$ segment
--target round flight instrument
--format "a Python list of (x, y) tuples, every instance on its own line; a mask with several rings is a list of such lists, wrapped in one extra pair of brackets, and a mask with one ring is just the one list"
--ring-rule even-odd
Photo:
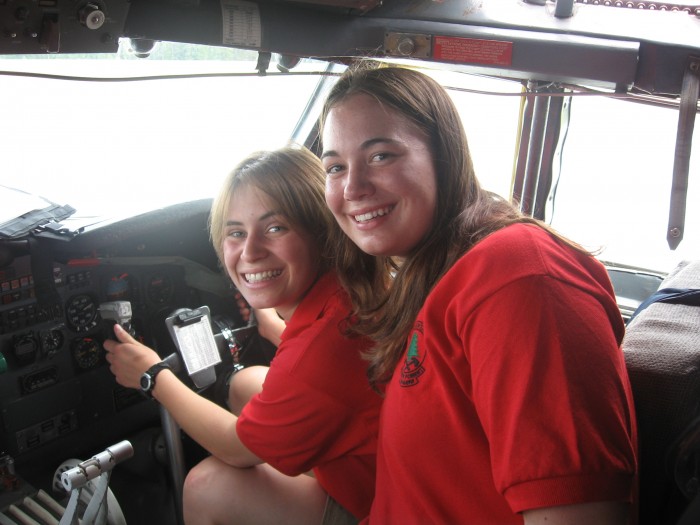
[(88, 331), (98, 325), (98, 307), (93, 297), (88, 294), (81, 294), (71, 297), (68, 301), (65, 308), (66, 317), (66, 321), (70, 329), (79, 333)]
[(89, 337), (84, 337), (73, 340), (72, 345), (71, 344), (73, 356), (79, 368), (85, 370), (96, 367), (95, 366), (99, 363), (100, 355), (102, 351), (100, 344), (96, 339)]
[(58, 329), (52, 329), (47, 332), (43, 333), (41, 339), (42, 348), (44, 353), (47, 357), (53, 357), (63, 345), (64, 341), (63, 333)]
[(131, 276), (126, 273), (121, 273), (121, 274), (113, 276), (107, 281), (105, 293), (109, 301), (128, 300), (131, 298), (133, 285)]
[(146, 293), (148, 298), (153, 304), (160, 305), (166, 304), (171, 298), (174, 293), (174, 284), (170, 276), (164, 273), (159, 273), (157, 274), (151, 275), (146, 283)]

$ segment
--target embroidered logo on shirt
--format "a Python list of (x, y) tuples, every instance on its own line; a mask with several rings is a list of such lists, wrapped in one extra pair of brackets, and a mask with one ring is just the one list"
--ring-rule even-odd
[(423, 364), (425, 357), (425, 353), (423, 349), (419, 347), (419, 341), (422, 341), (423, 329), (422, 321), (418, 321), (413, 332), (406, 355), (405, 361), (402, 367), (400, 381), (399, 383), (401, 387), (409, 387), (417, 385), (420, 377), (425, 371)]

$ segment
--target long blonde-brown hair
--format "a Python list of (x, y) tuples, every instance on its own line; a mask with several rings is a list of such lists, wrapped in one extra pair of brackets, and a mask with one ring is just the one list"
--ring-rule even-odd
[(319, 159), (309, 150), (302, 146), (292, 144), (273, 151), (260, 151), (252, 153), (240, 162), (227, 176), (213, 202), (209, 218), (209, 233), (212, 244), (223, 266), (223, 255), (224, 226), (227, 218), (228, 208), (232, 197), (238, 189), (244, 186), (252, 186), (269, 196), (279, 212), (293, 225), (311, 236), (317, 243), (321, 254), (320, 269), (321, 273), (331, 268), (337, 242), (343, 235), (325, 203), (325, 173)]
[[(321, 133), (330, 111), (349, 97), (360, 93), (372, 96), (387, 109), (397, 111), (409, 120), (429, 138), (437, 179), (437, 199), (432, 226), (428, 234), (399, 265), (387, 257), (370, 258), (345, 237), (339, 250), (336, 262), (339, 278), (350, 294), (358, 321), (354, 330), (373, 339), (377, 343), (367, 357), (370, 363), (368, 374), (374, 384), (388, 381), (405, 348), (406, 340), (420, 309), (433, 286), (456, 261), (475, 244), (491, 233), (513, 223), (522, 222), (536, 224), (555, 234), (547, 225), (522, 214), (509, 202), (481, 188), (475, 174), (462, 121), (451, 99), (442, 86), (430, 77), (418, 71), (402, 67), (375, 67), (362, 65), (347, 69), (331, 90), (325, 102), (320, 119)], [(562, 239), (567, 244), (583, 250), (569, 241)]]

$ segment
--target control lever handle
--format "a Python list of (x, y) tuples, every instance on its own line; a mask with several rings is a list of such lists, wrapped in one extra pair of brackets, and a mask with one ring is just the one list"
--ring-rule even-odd
[(82, 487), (89, 481), (97, 477), (106, 472), (110, 471), (119, 463), (132, 457), (134, 453), (133, 447), (130, 442), (125, 440), (108, 447), (102, 452), (66, 471), (61, 474), (61, 483), (66, 491), (71, 491)]
[(163, 363), (167, 364), (171, 368), (172, 372), (176, 374), (182, 371), (182, 361), (178, 353), (176, 352), (169, 355), (163, 359)]
[(101, 316), (104, 320), (113, 321), (121, 326), (134, 338), (136, 335), (131, 323), (132, 313), (131, 303), (128, 301), (112, 301), (100, 303), (99, 310)]

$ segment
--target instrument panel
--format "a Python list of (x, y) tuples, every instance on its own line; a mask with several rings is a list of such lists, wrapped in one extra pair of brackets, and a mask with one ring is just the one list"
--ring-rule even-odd
[[(100, 314), (100, 304), (110, 301), (130, 301), (132, 310), (131, 324), (138, 338), (164, 357), (174, 352), (175, 348), (165, 325), (165, 319), (178, 309), (209, 305), (213, 316), (233, 327), (244, 325), (234, 299), (235, 290), (219, 268), (206, 234), (207, 202), (181, 215), (177, 210), (148, 214), (80, 235), (69, 241), (38, 237), (9, 241), (0, 239), (0, 453), (10, 454), (18, 465), (37, 454), (50, 454), (52, 446), (65, 448), (66, 440), (76, 448), (97, 448), (153, 421), (158, 425), (158, 407), (134, 390), (119, 386), (108, 368), (102, 342), (111, 335), (113, 322), (104, 320)], [(159, 220), (171, 222), (172, 240), (164, 233)], [(181, 237), (189, 231), (191, 237), (184, 243)]]

